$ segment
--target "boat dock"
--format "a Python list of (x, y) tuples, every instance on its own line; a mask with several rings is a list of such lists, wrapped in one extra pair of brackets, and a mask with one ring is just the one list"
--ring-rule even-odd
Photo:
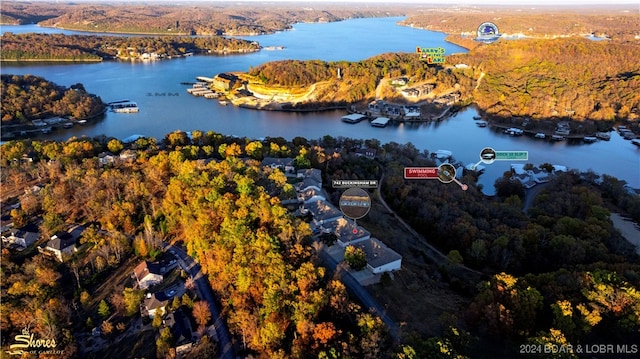
[(352, 114), (351, 114), (341, 117), (341, 119), (343, 122), (352, 123), (358, 123), (364, 119), (366, 118), (366, 116), (361, 114), (354, 113)]
[(385, 127), (388, 123), (390, 120), (389, 118), (385, 117), (379, 117), (377, 118), (371, 122), (371, 125), (374, 127)]
[(114, 112), (119, 113), (135, 113), (139, 112), (139, 108), (138, 106), (135, 102), (129, 101), (120, 101), (116, 102), (110, 103), (111, 110)]

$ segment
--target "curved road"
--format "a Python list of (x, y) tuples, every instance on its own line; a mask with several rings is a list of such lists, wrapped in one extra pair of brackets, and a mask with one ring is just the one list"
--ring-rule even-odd
[(207, 278), (203, 275), (199, 264), (197, 263), (180, 248), (168, 244), (165, 249), (172, 251), (178, 259), (180, 266), (193, 278), (201, 298), (205, 300), (208, 304), (210, 312), (214, 321), (214, 325), (220, 346), (221, 350), (220, 358), (227, 359), (235, 359), (230, 333), (224, 321), (221, 316), (213, 293), (209, 285)]
[(391, 336), (395, 341), (398, 341), (400, 337), (400, 331), (397, 325), (388, 315), (385, 310), (361, 284), (347, 271), (341, 270), (337, 268), (338, 264), (336, 260), (327, 253), (324, 246), (318, 252), (327, 269), (338, 274), (339, 278), (350, 292), (354, 295), (358, 297), (362, 304), (375, 314), (378, 315), (388, 328)]

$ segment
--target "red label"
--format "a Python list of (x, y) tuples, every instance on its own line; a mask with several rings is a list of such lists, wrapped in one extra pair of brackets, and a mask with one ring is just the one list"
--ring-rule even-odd
[(404, 170), (404, 179), (438, 179), (438, 167), (405, 167)]

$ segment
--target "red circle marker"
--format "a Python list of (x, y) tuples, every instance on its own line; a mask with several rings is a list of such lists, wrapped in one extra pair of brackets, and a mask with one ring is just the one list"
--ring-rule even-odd
[(357, 229), (353, 229), (352, 232), (353, 234), (357, 234), (358, 232), (358, 230)]

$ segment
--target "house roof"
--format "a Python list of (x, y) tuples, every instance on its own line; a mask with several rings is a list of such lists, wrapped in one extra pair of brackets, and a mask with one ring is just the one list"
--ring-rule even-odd
[(341, 212), (337, 209), (330, 203), (321, 199), (316, 201), (311, 201), (305, 204), (305, 208), (307, 208), (312, 214), (315, 220), (320, 221), (343, 216)]
[(281, 158), (267, 157), (263, 159), (262, 164), (264, 166), (293, 166), (293, 158)]
[(51, 240), (47, 243), (47, 247), (49, 247), (58, 250), (62, 250), (76, 244), (76, 239), (72, 235), (67, 232), (60, 232), (51, 237)]
[(301, 199), (304, 201), (308, 201), (309, 200), (315, 196), (319, 196), (323, 198), (323, 199), (327, 199), (323, 192), (313, 187), (304, 190), (300, 192), (299, 197)]
[(305, 178), (299, 185), (299, 190), (303, 190), (307, 189), (311, 187), (315, 187), (318, 189), (322, 189), (322, 185), (321, 182), (314, 180), (316, 179), (310, 178)]
[(26, 243), (32, 243), (38, 240), (39, 236), (39, 234), (40, 233), (21, 230), (18, 230), (13, 233), (14, 238), (24, 238)]
[(164, 321), (165, 326), (169, 327), (174, 339), (177, 346), (192, 342), (192, 335), (190, 323), (182, 310), (179, 309), (174, 312), (168, 314)]
[(360, 226), (357, 226), (353, 220), (347, 219), (342, 217), (326, 225), (322, 226), (334, 233), (339, 241), (346, 244), (353, 242), (365, 237), (370, 236), (370, 234), (367, 230)]
[(146, 275), (151, 274), (162, 275), (161, 268), (162, 267), (160, 263), (156, 263), (145, 261), (143, 261), (134, 268), (134, 273), (139, 280), (145, 277)]
[(321, 186), (322, 182), (322, 173), (320, 169), (310, 168), (312, 169), (303, 169), (298, 171), (298, 173), (303, 175), (305, 178), (309, 178), (318, 182)]
[(166, 306), (168, 304), (169, 300), (162, 292), (158, 292), (156, 293), (149, 293), (146, 298), (145, 296), (144, 302), (144, 306), (148, 311)]
[(375, 238), (370, 238), (369, 240), (363, 241), (355, 245), (361, 248), (365, 251), (367, 262), (367, 264), (374, 268), (376, 268), (402, 259), (402, 256), (388, 247), (377, 239)]

